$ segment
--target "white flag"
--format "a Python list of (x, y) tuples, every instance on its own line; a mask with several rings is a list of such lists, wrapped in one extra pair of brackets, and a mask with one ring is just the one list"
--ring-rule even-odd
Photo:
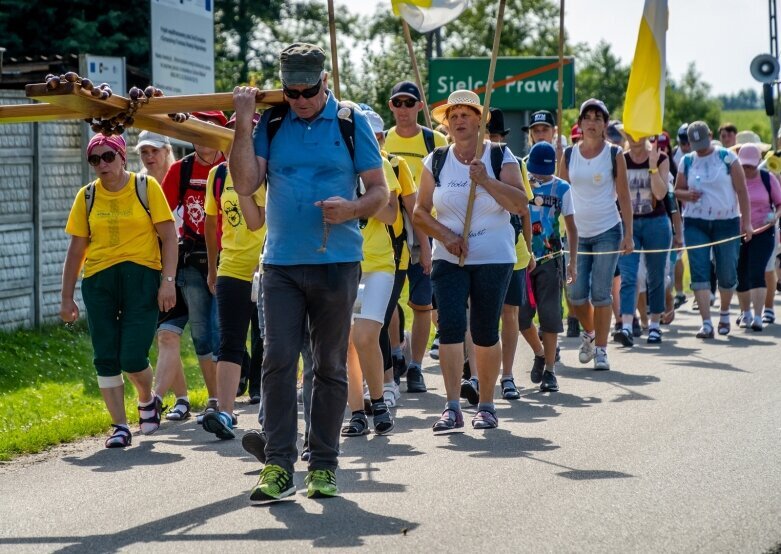
[(401, 17), (413, 28), (421, 33), (430, 32), (456, 19), (468, 6), (469, 0), (391, 0), (394, 14)]

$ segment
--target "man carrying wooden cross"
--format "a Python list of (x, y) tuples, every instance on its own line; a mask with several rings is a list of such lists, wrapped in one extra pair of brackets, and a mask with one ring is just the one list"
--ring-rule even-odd
[[(262, 382), (266, 463), (250, 499), (263, 502), (275, 501), (294, 494), (293, 465), (296, 460), (297, 416), (296, 381), (299, 358), (308, 317), (314, 363), (314, 380), (311, 408), (311, 427), (308, 439), (311, 455), (306, 480), (308, 497), (328, 497), (338, 495), (335, 478), (339, 448), (339, 433), (347, 398), (346, 357), (352, 310), (359, 282), (362, 240), (357, 220), (370, 217), (388, 202), (388, 188), (384, 179), (380, 151), (367, 119), (361, 112), (340, 104), (328, 89), (328, 77), (324, 70), (325, 54), (318, 46), (295, 42), (280, 53), (281, 80), (288, 105), (266, 111), (251, 137), (252, 119), (259, 91), (252, 87), (237, 87), (234, 91), (236, 126), (230, 169), (237, 194), (250, 195), (267, 179), (267, 239), (263, 256), (263, 288), (266, 335)], [(366, 192), (357, 199), (355, 182), (360, 175)]]

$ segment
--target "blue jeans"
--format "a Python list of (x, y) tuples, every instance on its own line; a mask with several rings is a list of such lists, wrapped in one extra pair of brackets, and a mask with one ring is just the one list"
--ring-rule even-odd
[(692, 247), (733, 237), (737, 237), (740, 233), (739, 218), (723, 220), (708, 220), (686, 217), (684, 221), (684, 234), (689, 260), (691, 279), (691, 287), (692, 291), (710, 289), (710, 264), (712, 251), (715, 265), (718, 287), (722, 290), (735, 290), (737, 283), (737, 267), (741, 242), (739, 238), (717, 245), (692, 249)]
[[(634, 219), (633, 229), (634, 249), (639, 250), (653, 250), (668, 249), (671, 243), (672, 231), (670, 219), (665, 215), (655, 217)], [(665, 310), (665, 269), (668, 256), (667, 252), (642, 254), (645, 258), (647, 273), (647, 295), (650, 314), (662, 314)], [(629, 315), (635, 313), (637, 298), (637, 276), (641, 253), (633, 253), (626, 255), (620, 256), (618, 263), (621, 276), (620, 301), (621, 314)]]
[(177, 284), (181, 287), (182, 293), (188, 308), (190, 328), (195, 352), (198, 358), (202, 359), (210, 357), (216, 361), (216, 355), (219, 350), (219, 328), (217, 318), (217, 304), (216, 300), (209, 290), (207, 285), (205, 276), (197, 269), (189, 266), (184, 266), (178, 269), (177, 278)]
[[(618, 223), (612, 228), (602, 233), (592, 237), (579, 237), (577, 263), (577, 278), (574, 284), (567, 286), (571, 305), (583, 305), (590, 301), (594, 307), (607, 306), (612, 305), (612, 284), (619, 256), (618, 252), (623, 236), (622, 224)], [(592, 255), (591, 253), (616, 252), (613, 254), (602, 254)]]

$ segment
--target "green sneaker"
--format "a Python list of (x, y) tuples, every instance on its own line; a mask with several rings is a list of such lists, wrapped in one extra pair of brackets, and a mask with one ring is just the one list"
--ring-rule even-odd
[(257, 485), (251, 491), (250, 500), (265, 503), (276, 502), (294, 494), (296, 489), (293, 483), (293, 475), (278, 465), (270, 464), (264, 467), (261, 471)]
[(315, 470), (309, 471), (305, 479), (307, 487), (307, 498), (325, 498), (338, 496), (339, 492), (336, 483), (336, 478), (334, 470)]

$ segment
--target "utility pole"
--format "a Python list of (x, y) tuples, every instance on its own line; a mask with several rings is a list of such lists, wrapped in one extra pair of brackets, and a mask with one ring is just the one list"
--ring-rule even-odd
[[(777, 11), (776, 0), (768, 0), (769, 16), (770, 53), (772, 57), (779, 61), (778, 41)], [(774, 114), (771, 118), (771, 141), (775, 150), (778, 146), (777, 135), (779, 128), (779, 95), (781, 95), (781, 84), (778, 80), (776, 83), (776, 107)]]

